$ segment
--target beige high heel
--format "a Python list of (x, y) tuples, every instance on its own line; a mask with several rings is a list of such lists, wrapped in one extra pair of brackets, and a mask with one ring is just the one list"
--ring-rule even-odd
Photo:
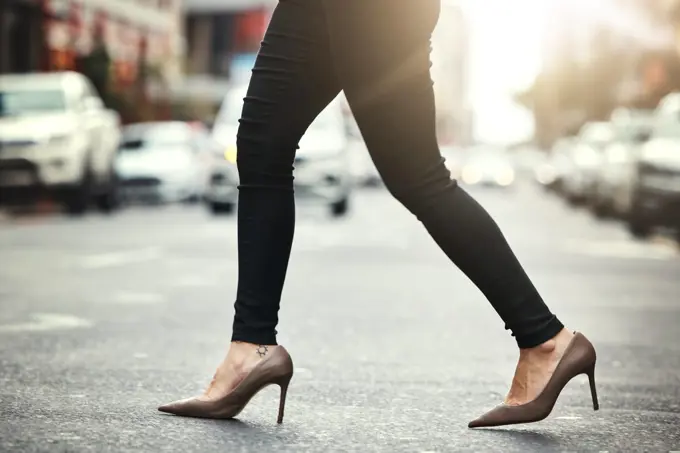
[(536, 422), (545, 419), (551, 412), (561, 392), (568, 382), (576, 376), (584, 374), (588, 376), (593, 404), (593, 409), (598, 411), (599, 407), (594, 376), (596, 357), (596, 352), (591, 342), (581, 333), (576, 332), (547, 384), (540, 394), (533, 400), (525, 404), (516, 406), (500, 405), (469, 423), (468, 428), (487, 427)]
[(259, 391), (268, 386), (274, 384), (280, 387), (280, 399), (277, 423), (282, 423), (283, 419), (287, 392), (293, 373), (293, 361), (284, 347), (278, 346), (269, 355), (256, 365), (253, 369), (233, 390), (223, 397), (215, 400), (203, 400), (196, 397), (173, 402), (159, 407), (159, 411), (180, 416), (217, 419), (228, 419), (236, 417)]

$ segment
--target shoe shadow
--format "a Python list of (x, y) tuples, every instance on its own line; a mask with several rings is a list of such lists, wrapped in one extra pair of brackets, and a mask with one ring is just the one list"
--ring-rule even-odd
[(561, 444), (561, 438), (552, 434), (526, 430), (501, 429), (497, 428), (476, 428), (475, 431), (484, 431), (486, 434), (500, 438), (505, 442), (511, 443), (515, 445), (522, 445), (528, 448), (544, 450), (553, 450)]
[(159, 413), (160, 417), (166, 417), (169, 419), (174, 419), (192, 422), (207, 426), (213, 425), (218, 426), (227, 426), (238, 429), (256, 429), (255, 427), (244, 422), (236, 418), (226, 419), (220, 419), (196, 417), (187, 417), (166, 413)]
[(257, 426), (234, 418), (234, 419), (215, 420), (207, 419), (202, 420), (204, 426), (219, 429), (226, 429), (247, 435), (252, 434), (261, 434), (264, 432)]

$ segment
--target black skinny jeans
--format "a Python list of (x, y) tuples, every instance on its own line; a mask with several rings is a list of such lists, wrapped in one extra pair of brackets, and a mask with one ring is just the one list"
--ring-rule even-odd
[(240, 181), (238, 215), (239, 278), (232, 340), (260, 344), (275, 344), (279, 305), (293, 239), (295, 218), (293, 183), (293, 164), (298, 142), (310, 124), (331, 100), (344, 90), (374, 162), (391, 194), (419, 219), (439, 246), (485, 295), (513, 334), (521, 348), (533, 347), (555, 336), (564, 327), (547, 307), (510, 248), (500, 230), (487, 212), (452, 180), (439, 150), (435, 130), (435, 104), (430, 69), (430, 36), (439, 16), (440, 0), (280, 0), (259, 50), (243, 109), (237, 141)]

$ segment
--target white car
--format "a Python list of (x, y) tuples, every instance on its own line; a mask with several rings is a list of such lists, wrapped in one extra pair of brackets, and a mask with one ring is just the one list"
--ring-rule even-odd
[(611, 143), (615, 136), (614, 126), (609, 122), (592, 122), (584, 125), (581, 129), (575, 143), (570, 152), (571, 168), (564, 176), (563, 183), (563, 193), (570, 203), (575, 204), (591, 201), (596, 191), (598, 174), (604, 162), (604, 147)]
[(516, 180), (516, 172), (513, 160), (502, 147), (481, 145), (473, 147), (467, 151), (461, 170), (461, 182), (466, 185), (472, 186), (477, 185), (504, 188), (508, 188), (512, 187)]
[(453, 179), (460, 180), (462, 176), (462, 169), (465, 164), (468, 150), (462, 147), (453, 145), (445, 145), (440, 147), (441, 156), (445, 159), (445, 164), (450, 172)]
[(635, 177), (640, 148), (648, 139), (654, 122), (654, 117), (650, 111), (630, 111), (629, 116), (612, 120), (616, 127), (616, 136), (614, 141), (605, 147), (603, 155), (603, 161), (598, 174), (595, 192), (591, 202), (591, 208), (596, 216), (601, 217), (615, 216), (619, 217), (626, 214), (616, 199), (631, 184)]
[(93, 200), (102, 211), (111, 211), (116, 205), (116, 181), (114, 169), (114, 161), (120, 135), (120, 118), (116, 113), (103, 107), (101, 99), (88, 79), (82, 75), (71, 71), (40, 74), (0, 75), (0, 201), (10, 204), (31, 199), (43, 192), (65, 205), (69, 213), (82, 214)]
[(116, 164), (116, 170), (119, 180), (121, 196), (125, 201), (158, 203), (191, 202), (200, 200), (203, 196), (207, 171), (206, 157), (210, 151), (206, 133), (199, 128), (188, 123), (176, 121), (177, 122), (155, 122), (134, 124), (124, 127)]
[(654, 113), (654, 123), (649, 140), (640, 146), (633, 164), (633, 175), (621, 189), (618, 195), (620, 209), (624, 211), (628, 229), (631, 234), (638, 238), (646, 237), (657, 227), (674, 229), (677, 236), (680, 240), (680, 93), (671, 93), (664, 98)]
[(382, 179), (375, 165), (355, 119), (348, 106), (345, 111), (345, 122), (347, 131), (350, 165), (350, 170), (355, 185), (367, 187), (378, 187), (383, 185)]
[(566, 175), (573, 169), (573, 163), (570, 157), (571, 151), (574, 141), (574, 137), (562, 137), (556, 141), (542, 164), (539, 164), (535, 169), (534, 178), (538, 184), (548, 190), (552, 190), (558, 193), (563, 192), (563, 186)]
[[(348, 212), (352, 185), (352, 178), (348, 151), (350, 144), (346, 131), (346, 125), (340, 95), (323, 110), (312, 123), (300, 141), (294, 164), (294, 186), (297, 199), (327, 204), (332, 216), (343, 216)], [(216, 120), (213, 130), (213, 139), (222, 145), (224, 151), (218, 154), (213, 163), (205, 198), (214, 213), (230, 213), (237, 202), (239, 180), (236, 165), (237, 154), (236, 137), (246, 90), (243, 86), (232, 90), (225, 100)]]

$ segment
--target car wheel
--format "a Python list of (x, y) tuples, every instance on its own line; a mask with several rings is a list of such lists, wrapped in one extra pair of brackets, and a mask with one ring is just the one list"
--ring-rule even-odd
[(606, 219), (612, 217), (612, 209), (608, 202), (600, 199), (593, 200), (591, 207), (592, 211), (596, 218), (601, 219)]
[(381, 186), (382, 182), (381, 178), (377, 176), (368, 176), (363, 182), (363, 186), (366, 187), (373, 188), (377, 188)]
[(582, 200), (580, 196), (569, 193), (569, 194), (566, 195), (566, 200), (568, 204), (572, 207), (577, 207), (581, 205), (582, 205)]
[(183, 200), (184, 203), (188, 205), (193, 205), (198, 204), (201, 200), (201, 196), (197, 194), (193, 194)]
[(348, 213), (349, 207), (349, 198), (346, 196), (340, 200), (333, 203), (331, 203), (330, 207), (331, 213), (333, 217), (340, 217), (344, 216)]
[(215, 215), (224, 215), (233, 213), (235, 205), (233, 203), (213, 202), (209, 202), (210, 211)]
[(636, 239), (646, 239), (651, 235), (653, 226), (646, 221), (639, 215), (632, 213), (627, 221), (627, 227), (630, 234)]
[(117, 178), (114, 174), (110, 179), (104, 191), (95, 197), (95, 205), (98, 210), (103, 213), (108, 214), (112, 213), (120, 207), (119, 187)]
[(84, 173), (83, 178), (77, 185), (66, 190), (64, 195), (63, 202), (67, 214), (73, 216), (80, 216), (86, 213), (87, 209), (92, 198), (91, 183), (91, 175), (89, 170)]

